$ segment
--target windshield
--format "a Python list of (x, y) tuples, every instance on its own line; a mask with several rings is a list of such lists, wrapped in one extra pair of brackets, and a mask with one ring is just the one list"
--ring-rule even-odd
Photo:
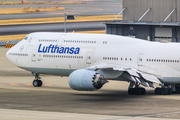
[(29, 37), (25, 37), (24, 40), (27, 40), (28, 38)]

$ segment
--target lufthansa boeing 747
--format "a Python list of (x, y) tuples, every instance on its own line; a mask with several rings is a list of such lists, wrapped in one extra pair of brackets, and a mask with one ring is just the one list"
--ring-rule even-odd
[(155, 88), (154, 83), (161, 85), (155, 89), (155, 94), (172, 94), (172, 92), (180, 93), (180, 43), (167, 43), (153, 42), (127, 37), (113, 35), (99, 34), (89, 34), (67, 33), (39, 32), (36, 33), (32, 33), (28, 35), (21, 41), (13, 47), (9, 49), (6, 55), (8, 59), (19, 67), (26, 70), (30, 71), (34, 74), (35, 78), (33, 82), (33, 87), (38, 87), (42, 86), (42, 82), (39, 74), (47, 74), (63, 76), (69, 76), (69, 85), (72, 89), (84, 91), (93, 91), (99, 89), (110, 80), (123, 81), (129, 82), (128, 94), (133, 95), (142, 95), (146, 94), (145, 88), (139, 86), (150, 87)]

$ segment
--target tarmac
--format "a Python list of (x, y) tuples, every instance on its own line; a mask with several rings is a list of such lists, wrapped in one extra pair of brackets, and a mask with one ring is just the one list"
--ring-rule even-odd
[(64, 77), (48, 75), (41, 75), (43, 86), (36, 88), (32, 86), (32, 82), (34, 78), (30, 72), (21, 69), (16, 66), (8, 61), (5, 55), (7, 48), (0, 47), (0, 119), (5, 120), (19, 120), (23, 119), (30, 120), (57, 120), (55, 119), (62, 120), (165, 120), (180, 119), (180, 99), (179, 94), (167, 95), (154, 95), (154, 89), (146, 88), (147, 94), (142, 96), (134, 95), (128, 95), (127, 90), (128, 86), (128, 82), (111, 81), (103, 86), (103, 88), (97, 91), (92, 92), (80, 91), (76, 91), (71, 89), (68, 84), (68, 77)]
[[(65, 7), (65, 10), (59, 11), (41, 12), (25, 14), (18, 14), (0, 15), (0, 20), (7, 19), (21, 19), (36, 18), (40, 18), (59, 17), (64, 17), (64, 14), (62, 13), (66, 12), (68, 14), (73, 14), (76, 16), (83, 16), (102, 15), (116, 15), (121, 11), (122, 7), (122, 1), (120, 0), (85, 0), (86, 4), (58, 4), (60, 5), (54, 4), (30, 4), (12, 5), (0, 5), (0, 8), (22, 8), (29, 7), (33, 8), (44, 7), (44, 8), (51, 7)], [(7, 0), (10, 1), (18, 1), (16, 0)], [(35, 1), (33, 0), (27, 0), (30, 1)], [(41, 0), (35, 0), (38, 1), (43, 1)], [(45, 1), (50, 1), (48, 0), (42, 0)], [(50, 0), (53, 1), (58, 1), (56, 0)], [(61, 1), (65, 1), (63, 0), (58, 0)], [(75, 1), (73, 0), (68, 0), (71, 1)], [(74, 0), (76, 1), (78, 0)], [(84, 0), (80, 0), (82, 1)], [(0, 0), (1, 1), (3, 0)]]

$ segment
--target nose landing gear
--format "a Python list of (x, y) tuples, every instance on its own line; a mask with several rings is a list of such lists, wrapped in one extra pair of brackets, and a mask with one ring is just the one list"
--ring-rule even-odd
[(35, 79), (32, 84), (33, 84), (34, 87), (41, 87), (43, 83), (42, 82), (40, 79), (41, 79), (39, 76), (39, 74), (35, 74)]

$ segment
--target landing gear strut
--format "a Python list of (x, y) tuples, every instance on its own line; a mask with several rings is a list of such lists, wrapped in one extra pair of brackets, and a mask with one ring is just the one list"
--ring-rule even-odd
[[(137, 83), (136, 84), (134, 83), (135, 87), (134, 89), (132, 83), (130, 83), (130, 85), (131, 87), (130, 86), (128, 92), (129, 95), (145, 95), (146, 94), (146, 91), (145, 88), (141, 88), (141, 87), (139, 87), (140, 84)], [(131, 88), (132, 87), (132, 88)]]
[(32, 84), (33, 84), (34, 87), (41, 87), (43, 83), (42, 82), (40, 79), (41, 79), (39, 76), (39, 74), (35, 74), (35, 79)]

